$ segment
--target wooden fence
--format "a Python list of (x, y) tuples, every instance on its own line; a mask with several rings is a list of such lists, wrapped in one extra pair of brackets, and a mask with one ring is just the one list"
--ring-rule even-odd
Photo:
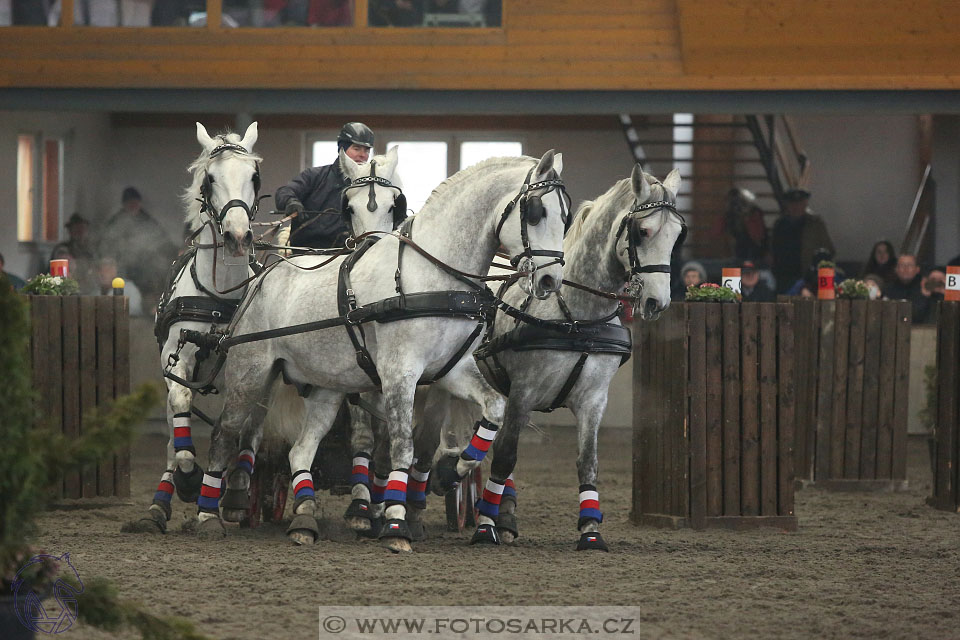
[(788, 304), (754, 303), (674, 303), (656, 323), (637, 322), (634, 345), (634, 420), (632, 520), (639, 525), (747, 528), (767, 525), (794, 531), (798, 525), (794, 514), (793, 431), (795, 405), (793, 307)]
[(911, 311), (910, 302), (890, 301), (793, 299), (795, 314), (796, 391), (797, 395), (795, 465), (797, 478), (831, 489), (902, 489), (906, 487), (906, 444), (908, 423)]
[(926, 502), (935, 508), (960, 512), (960, 302), (942, 302), (939, 315), (937, 339), (937, 416), (934, 437), (933, 492)]
[[(129, 321), (127, 299), (121, 296), (30, 296), (32, 331), (31, 349), (34, 386), (37, 392), (41, 419), (70, 438), (80, 436), (83, 417), (129, 391)], [(128, 497), (130, 493), (130, 451), (126, 449), (78, 472), (64, 473), (59, 498), (88, 498), (102, 496)]]

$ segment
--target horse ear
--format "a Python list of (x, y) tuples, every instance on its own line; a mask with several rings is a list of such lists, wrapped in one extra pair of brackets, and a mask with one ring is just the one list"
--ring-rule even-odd
[(554, 158), (553, 167), (554, 171), (559, 175), (562, 173), (563, 167), (563, 162), (562, 153), (556, 153)]
[(398, 146), (392, 146), (387, 152), (384, 157), (384, 160), (382, 164), (382, 171), (385, 177), (392, 180), (395, 176), (396, 171), (398, 164)]
[(346, 175), (351, 181), (359, 177), (360, 168), (359, 165), (345, 154), (344, 150), (340, 148), (339, 157), (340, 165)]
[(662, 183), (665, 188), (676, 198), (677, 194), (678, 194), (681, 182), (681, 177), (678, 169), (674, 169), (665, 178)]
[(196, 123), (197, 139), (198, 141), (204, 149), (208, 152), (212, 151), (215, 147), (215, 142), (209, 135), (205, 127), (199, 122)]
[(631, 187), (635, 198), (638, 203), (644, 203), (649, 199), (651, 190), (649, 184), (639, 163), (634, 165), (631, 175)]
[(554, 168), (554, 163), (556, 154), (554, 149), (550, 149), (543, 155), (538, 164), (534, 173), (535, 178), (538, 179), (545, 177), (550, 170)]
[(255, 121), (249, 125), (239, 145), (243, 147), (249, 151), (251, 151), (258, 138), (258, 123)]

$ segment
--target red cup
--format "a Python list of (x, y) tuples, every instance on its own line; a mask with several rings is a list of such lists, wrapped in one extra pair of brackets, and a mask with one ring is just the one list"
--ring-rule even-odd
[(818, 281), (817, 298), (823, 300), (831, 300), (835, 299), (835, 270), (832, 268), (818, 268)]
[(69, 261), (66, 259), (55, 259), (50, 261), (50, 276), (58, 276), (69, 277)]

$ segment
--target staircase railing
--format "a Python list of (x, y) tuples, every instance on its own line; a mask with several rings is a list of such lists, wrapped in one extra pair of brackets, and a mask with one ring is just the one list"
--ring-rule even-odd
[(900, 247), (900, 253), (914, 255), (919, 263), (928, 263), (933, 256), (933, 241), (935, 217), (935, 202), (936, 184), (932, 177), (931, 165), (927, 164), (923, 173), (907, 223), (905, 235)]
[(777, 200), (782, 203), (783, 194), (789, 189), (806, 187), (808, 183), (810, 164), (808, 156), (799, 145), (794, 129), (786, 115), (746, 115), (746, 123), (752, 135), (767, 176)]

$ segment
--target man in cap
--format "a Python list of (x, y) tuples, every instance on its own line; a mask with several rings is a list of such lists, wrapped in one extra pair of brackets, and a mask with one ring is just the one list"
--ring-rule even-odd
[(746, 260), (741, 263), (741, 293), (743, 302), (776, 302), (776, 295), (760, 277), (761, 276), (754, 261)]
[[(349, 183), (338, 158), (332, 164), (309, 168), (275, 192), (276, 208), (286, 215), (296, 214), (289, 229), (289, 235), (283, 230), (277, 237), (278, 243), (301, 247), (326, 248), (341, 246), (349, 231), (346, 220), (340, 215), (322, 214), (318, 212), (331, 212), (340, 213), (341, 192)], [(369, 159), (374, 143), (374, 132), (361, 122), (350, 122), (343, 126), (338, 137), (338, 149), (343, 150), (346, 156), (359, 164), (365, 164)]]
[(66, 258), (70, 261), (69, 273), (71, 277), (77, 280), (82, 294), (86, 294), (92, 290), (95, 281), (94, 274), (95, 251), (89, 238), (89, 221), (78, 213), (74, 212), (70, 217), (65, 226), (68, 233), (69, 239), (56, 245), (51, 252), (50, 260)]
[(805, 269), (819, 248), (825, 248), (834, 254), (834, 246), (823, 220), (810, 212), (808, 205), (811, 193), (803, 189), (795, 188), (786, 192), (783, 197), (784, 211), (774, 226), (772, 236), (773, 270), (779, 294), (789, 289), (797, 280), (803, 277)]

